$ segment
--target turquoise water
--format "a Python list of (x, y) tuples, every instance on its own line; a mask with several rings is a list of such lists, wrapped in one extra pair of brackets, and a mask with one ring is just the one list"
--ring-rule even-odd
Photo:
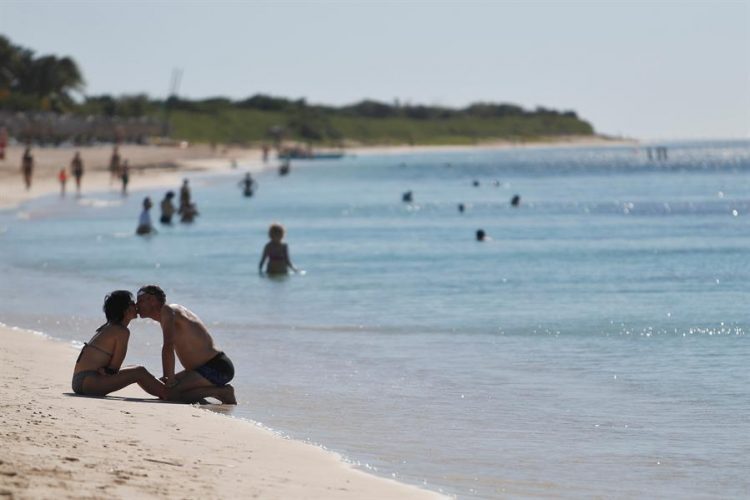
[[(166, 288), (169, 300), (187, 305), (201, 316), (239, 369), (234, 383), (241, 403), (231, 414), (258, 421), (287, 435), (325, 445), (367, 470), (466, 498), (525, 496), (583, 497), (747, 497), (750, 492), (750, 377), (746, 368), (750, 353), (745, 295), (750, 274), (746, 256), (750, 243), (750, 142), (669, 143), (669, 161), (649, 161), (643, 147), (553, 148), (366, 156), (294, 165), (291, 176), (260, 175), (257, 196), (243, 199), (235, 176), (190, 176), (201, 215), (195, 225), (162, 228), (154, 238), (133, 235), (143, 195), (159, 200), (164, 190), (134, 193), (125, 200), (115, 193), (91, 193), (80, 199), (52, 196), (0, 214), (0, 321), (70, 340), (86, 341), (101, 319), (100, 306), (105, 292), (155, 282)], [(258, 277), (257, 266), (269, 223), (284, 223), (292, 260), (307, 273), (277, 280)], [(155, 322), (134, 321), (129, 359), (159, 372), (160, 333)], [(480, 227), (492, 238), (480, 244), (473, 236)], [(401, 193), (413, 190), (414, 203), (402, 203)], [(517, 192), (522, 206), (513, 209), (508, 201)]]

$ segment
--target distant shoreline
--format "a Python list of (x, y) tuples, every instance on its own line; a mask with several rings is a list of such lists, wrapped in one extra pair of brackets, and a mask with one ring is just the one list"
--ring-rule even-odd
[[(635, 139), (617, 138), (610, 138), (603, 136), (570, 136), (566, 137), (548, 137), (530, 141), (516, 141), (502, 140), (481, 142), (470, 145), (451, 144), (439, 145), (363, 145), (345, 149), (356, 154), (390, 154), (435, 152), (512, 149), (528, 149), (543, 148), (600, 146), (639, 145), (640, 141)], [(327, 150), (332, 148), (324, 148)]]
[[(122, 159), (128, 159), (131, 170), (130, 191), (161, 187), (178, 188), (182, 178), (191, 172), (237, 173), (250, 171), (254, 173), (277, 168), (279, 162), (273, 153), (266, 164), (262, 160), (262, 151), (257, 148), (212, 148), (203, 144), (191, 145), (187, 147), (126, 145), (119, 146)], [(112, 190), (119, 191), (121, 182), (111, 180), (108, 167), (113, 145), (90, 146), (32, 147), (35, 165), (32, 187), (28, 192), (24, 189), (20, 168), (23, 147), (19, 145), (7, 147), (5, 160), (0, 160), (0, 209), (9, 209), (32, 199), (61, 192), (57, 176), (60, 169), (64, 167), (69, 176), (66, 187), (66, 196), (76, 196), (75, 183), (70, 174), (69, 165), (75, 151), (80, 151), (85, 168), (82, 184), (82, 194)], [(605, 138), (601, 136), (572, 136), (563, 138), (556, 137), (526, 142), (508, 141), (491, 141), (470, 145), (360, 145), (343, 149), (348, 155), (380, 155), (496, 149), (525, 149), (559, 147), (601, 147), (639, 144), (634, 140)], [(333, 151), (333, 148), (314, 148), (320, 151)], [(233, 163), (242, 167), (234, 169)]]

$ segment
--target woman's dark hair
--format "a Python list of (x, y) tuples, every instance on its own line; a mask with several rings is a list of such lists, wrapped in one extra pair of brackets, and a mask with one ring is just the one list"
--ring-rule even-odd
[(108, 321), (112, 323), (121, 323), (127, 310), (134, 301), (131, 293), (126, 290), (116, 290), (107, 295), (104, 301), (103, 310)]

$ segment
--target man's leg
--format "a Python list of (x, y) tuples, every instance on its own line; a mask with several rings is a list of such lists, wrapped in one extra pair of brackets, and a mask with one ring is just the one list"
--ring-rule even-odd
[(183, 392), (180, 395), (181, 402), (182, 401), (190, 403), (197, 402), (207, 397), (211, 397), (221, 401), (222, 404), (235, 405), (237, 404), (233, 387), (228, 384), (220, 387), (215, 386), (198, 388)]
[(197, 372), (193, 370), (180, 372), (174, 376), (177, 381), (177, 385), (170, 389), (169, 399), (191, 403), (199, 401), (207, 397), (211, 397), (219, 400), (224, 404), (236, 404), (233, 387), (229, 385), (221, 386), (216, 386)]

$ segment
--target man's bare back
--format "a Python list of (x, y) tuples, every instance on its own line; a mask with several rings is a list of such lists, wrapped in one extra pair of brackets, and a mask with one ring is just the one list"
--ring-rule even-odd
[(172, 323), (174, 332), (172, 340), (175, 352), (182, 366), (187, 370), (191, 370), (204, 364), (220, 352), (216, 347), (213, 340), (204, 324), (197, 315), (182, 305), (176, 304), (164, 304), (161, 313), (161, 320), (163, 331)]

